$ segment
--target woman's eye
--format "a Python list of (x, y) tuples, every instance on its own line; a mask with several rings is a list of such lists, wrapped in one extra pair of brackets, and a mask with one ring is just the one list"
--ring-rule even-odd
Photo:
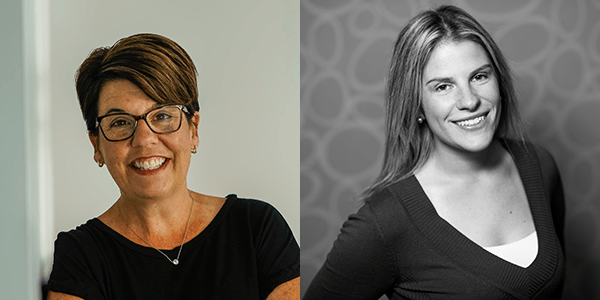
[(475, 81), (484, 81), (488, 79), (489, 78), (488, 74), (484, 73), (479, 73), (479, 74), (474, 75), (472, 80)]
[(442, 92), (446, 91), (450, 89), (450, 85), (448, 84), (441, 84), (436, 86), (435, 87), (435, 91), (438, 92)]
[(163, 121), (171, 119), (173, 117), (169, 114), (165, 113), (159, 113), (155, 115), (153, 119), (157, 121)]
[(121, 127), (130, 126), (131, 123), (126, 119), (117, 119), (110, 123), (110, 126), (114, 128), (117, 127)]

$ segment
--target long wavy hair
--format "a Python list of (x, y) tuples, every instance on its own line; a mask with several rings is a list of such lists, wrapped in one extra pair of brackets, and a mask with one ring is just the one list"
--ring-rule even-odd
[(437, 8), (422, 12), (411, 19), (401, 31), (394, 46), (387, 82), (386, 115), (386, 135), (384, 161), (380, 174), (373, 184), (363, 192), (363, 200), (377, 192), (412, 175), (428, 158), (434, 146), (433, 134), (427, 125), (418, 123), (417, 118), (423, 114), (422, 101), (422, 81), (423, 71), (432, 53), (437, 46), (446, 41), (472, 41), (482, 46), (490, 59), (497, 76), (502, 105), (499, 124), (495, 134), (497, 138), (515, 138), (522, 141), (524, 133), (522, 122), (519, 115), (511, 71), (501, 51), (490, 35), (470, 14), (455, 6), (444, 5)]

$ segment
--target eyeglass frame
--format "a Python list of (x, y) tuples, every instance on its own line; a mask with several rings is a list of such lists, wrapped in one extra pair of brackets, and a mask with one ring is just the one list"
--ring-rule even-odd
[[(172, 133), (177, 131), (181, 128), (181, 124), (183, 119), (182, 113), (184, 113), (188, 116), (192, 116), (189, 112), (185, 105), (166, 105), (157, 107), (152, 109), (144, 114), (138, 116), (128, 113), (124, 112), (116, 113), (110, 113), (96, 118), (96, 128), (100, 128), (101, 133), (107, 141), (114, 142), (123, 141), (128, 139), (132, 137), (137, 129), (138, 122), (141, 118), (145, 121), (148, 127), (153, 133), (158, 134), (167, 134)], [(112, 140), (107, 137), (103, 129), (100, 125), (101, 120), (107, 117), (115, 115), (127, 115), (133, 117), (135, 121), (134, 127), (130, 135), (122, 139)], [(165, 132), (156, 132), (149, 123), (146, 117), (152, 112), (167, 107), (178, 107), (180, 112), (180, 117), (179, 124), (176, 129), (171, 131)]]

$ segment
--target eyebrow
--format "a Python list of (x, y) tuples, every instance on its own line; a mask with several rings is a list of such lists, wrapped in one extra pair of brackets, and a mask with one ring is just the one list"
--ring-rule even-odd
[[(469, 78), (482, 71), (488, 69), (492, 69), (492, 67), (490, 63), (487, 63), (477, 68), (470, 73)], [(437, 77), (429, 80), (425, 85), (427, 85), (430, 83), (435, 81), (440, 82), (454, 82), (454, 79), (451, 77)]]
[(107, 112), (104, 114), (107, 115), (113, 113), (128, 113), (124, 110), (119, 108), (112, 108)]
[[(126, 111), (120, 108), (112, 108), (108, 110), (104, 115), (108, 115), (114, 113), (122, 113), (131, 114)], [(156, 103), (149, 109), (151, 110), (164, 105), (165, 104)]]

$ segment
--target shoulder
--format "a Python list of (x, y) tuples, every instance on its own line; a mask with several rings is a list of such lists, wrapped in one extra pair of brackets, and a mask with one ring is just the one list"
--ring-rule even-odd
[(236, 209), (240, 209), (259, 210), (257, 211), (266, 210), (276, 210), (272, 205), (265, 201), (256, 199), (248, 198), (243, 198), (239, 197), (235, 194), (228, 194), (225, 201), (232, 202), (232, 207), (235, 207)]
[(554, 158), (550, 152), (544, 148), (538, 145), (533, 144), (533, 146), (532, 146), (536, 152), (537, 155), (542, 169), (547, 170), (555, 171), (557, 170), (557, 166), (556, 162)]
[(107, 248), (111, 247), (114, 243), (114, 239), (103, 223), (95, 217), (74, 229), (64, 232), (60, 232), (57, 237), (54, 244), (54, 256), (55, 264), (63, 262), (68, 264), (72, 264), (76, 261), (87, 264), (96, 265), (95, 260), (105, 252)]
[(555, 161), (551, 153), (542, 147), (531, 142), (523, 142), (505, 141), (507, 147), (511, 153), (519, 170), (524, 185), (532, 187), (539, 186), (545, 195), (547, 200), (551, 202), (553, 206), (552, 211), (564, 211), (563, 205), (564, 199), (564, 193), (562, 189), (562, 182), (559, 170)]
[[(365, 199), (360, 209), (354, 214), (350, 215), (343, 225), (331, 250), (327, 255), (325, 262), (312, 281), (305, 294), (305, 299), (376, 299), (373, 294), (377, 293), (381, 295), (390, 287), (395, 277), (395, 257), (397, 253), (392, 246), (393, 242), (386, 233), (384, 221), (380, 217), (386, 212), (385, 208), (394, 197), (386, 187), (376, 192)], [(392, 211), (389, 207), (386, 211)]]
[(362, 206), (356, 214), (361, 214), (366, 216), (370, 216), (371, 218), (378, 219), (378, 215), (389, 213), (391, 209), (395, 206), (396, 198), (392, 192), (392, 191), (389, 187), (380, 190), (366, 198)]
[(89, 220), (85, 223), (76, 227), (76, 228), (68, 231), (64, 231), (59, 233), (55, 242), (55, 246), (58, 250), (59, 247), (68, 246), (70, 247), (74, 245), (90, 245), (93, 241), (98, 239), (98, 236), (102, 234), (102, 223), (96, 218)]
[(403, 207), (402, 199), (405, 194), (404, 189), (411, 190), (410, 182), (406, 183), (403, 179), (402, 181), (380, 190), (365, 199), (363, 204), (355, 214), (349, 216), (348, 220), (344, 224), (342, 231), (359, 236), (363, 239), (367, 237), (373, 242), (388, 244), (399, 239), (405, 229), (404, 222), (406, 220), (405, 211)]
[(300, 256), (300, 250), (291, 230), (284, 218), (275, 207), (265, 201), (247, 198), (240, 198), (233, 194), (227, 196), (225, 207), (227, 207), (227, 228), (231, 229), (226, 232), (228, 238), (233, 237), (235, 243), (241, 244), (246, 240), (255, 250), (259, 276), (261, 280), (261, 290), (267, 291), (260, 294), (268, 294), (278, 285), (299, 276), (300, 270), (299, 264)]
[(103, 266), (101, 258), (106, 249), (106, 243), (109, 238), (102, 226), (103, 224), (97, 219), (92, 219), (72, 230), (59, 233), (55, 243), (54, 255), (52, 271), (48, 282), (47, 289), (53, 291), (81, 297), (87, 299), (100, 299), (101, 297), (97, 279), (101, 277)]
[(247, 198), (241, 198), (234, 194), (230, 194), (225, 198), (227, 199), (223, 207), (226, 211), (226, 223), (234, 225), (240, 225), (253, 231), (255, 235), (267, 232), (275, 232), (275, 234), (287, 234), (290, 230), (288, 225), (285, 219), (275, 207), (267, 202), (262, 200)]
[(554, 176), (558, 175), (558, 170), (556, 162), (554, 158), (550, 152), (541, 146), (530, 141), (517, 141), (508, 139), (503, 141), (503, 142), (514, 157), (517, 163), (518, 163), (523, 167), (527, 167), (530, 165), (538, 165), (544, 177)]
[(406, 178), (388, 186), (376, 192), (364, 200), (364, 206), (371, 210), (373, 214), (377, 215), (380, 218), (388, 219), (398, 217), (400, 212), (404, 211), (403, 207), (406, 205), (406, 201), (410, 202), (416, 199), (420, 199), (422, 192), (421, 186), (415, 176), (410, 176)]
[(245, 219), (252, 220), (260, 220), (266, 218), (283, 218), (277, 209), (269, 203), (265, 201), (256, 199), (246, 198), (241, 198), (234, 194), (230, 194), (225, 198), (227, 199), (224, 207), (227, 207), (228, 213)]
[(528, 156), (530, 157), (535, 156), (537, 160), (541, 163), (548, 164), (555, 164), (554, 159), (550, 152), (541, 146), (533, 142), (529, 141), (519, 141), (510, 139), (506, 139), (501, 141), (513, 155), (518, 156)]

